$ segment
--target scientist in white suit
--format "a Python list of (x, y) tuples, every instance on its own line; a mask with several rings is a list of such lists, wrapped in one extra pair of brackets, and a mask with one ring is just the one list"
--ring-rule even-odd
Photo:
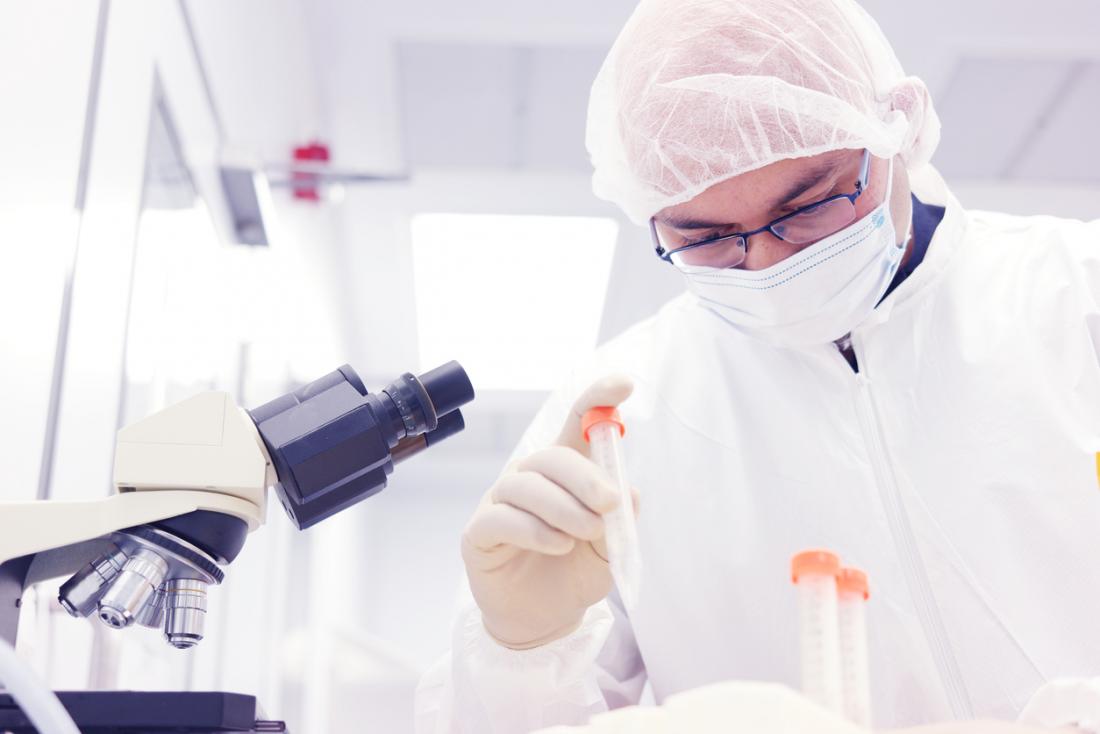
[[(542, 408), (501, 477), (485, 494), (461, 540), (473, 600), (455, 626), (452, 652), (421, 681), (417, 726), (427, 732), (522, 732), (554, 724), (583, 722), (594, 713), (637, 702), (648, 682), (658, 703), (671, 694), (718, 681), (741, 678), (799, 685), (796, 607), (787, 572), (790, 555), (806, 547), (826, 546), (868, 572), (874, 588), (868, 611), (875, 724), (884, 728), (978, 718), (1015, 719), (1025, 707), (1034, 724), (1089, 724), (1100, 717), (1090, 678), (1100, 673), (1100, 223), (963, 210), (930, 164), (940, 126), (924, 83), (906, 75), (876, 23), (851, 0), (644, 0), (624, 27), (592, 86), (587, 135), (596, 191), (651, 231), (655, 267), (676, 267), (688, 291), (604, 346)], [(578, 422), (587, 407), (622, 404), (628, 474), (640, 490), (639, 530), (643, 567), (638, 604), (628, 615), (612, 586), (599, 516), (617, 503), (606, 476), (588, 458)]]

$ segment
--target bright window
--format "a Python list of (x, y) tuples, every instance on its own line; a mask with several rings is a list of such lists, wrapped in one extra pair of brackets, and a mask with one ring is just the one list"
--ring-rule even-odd
[(411, 223), (421, 366), (428, 369), (450, 359), (460, 360), (478, 389), (547, 389), (556, 385), (596, 344), (618, 227), (614, 220), (605, 218), (431, 213), (414, 216)]

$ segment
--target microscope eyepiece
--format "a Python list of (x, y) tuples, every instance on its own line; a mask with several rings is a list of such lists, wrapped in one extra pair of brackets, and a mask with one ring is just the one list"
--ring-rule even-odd
[(473, 400), (474, 396), (474, 389), (465, 371), (457, 361), (450, 361), (419, 376), (419, 381), (423, 386), (430, 398), (437, 416), (444, 416)]
[(437, 428), (425, 434), (425, 447), (429, 447), (464, 430), (465, 426), (464, 419), (460, 410), (455, 410), (445, 415), (440, 417)]
[(403, 432), (399, 439), (418, 435), (435, 429), (438, 422), (438, 415), (431, 398), (423, 383), (410, 373), (406, 373), (385, 387), (382, 393), (390, 398), (400, 419)]
[(384, 489), (395, 462), (462, 430), (461, 416), (443, 420), (474, 398), (474, 390), (462, 366), (452, 361), (417, 377), (409, 372), (392, 381), (380, 393), (370, 394), (354, 370), (348, 364), (296, 390), (248, 412), (254, 422), (278, 476), (276, 490), (291, 519), (302, 530)]
[[(399, 416), (404, 433), (398, 440), (436, 432), (442, 419), (473, 399), (474, 390), (463, 368), (454, 360), (416, 377), (410, 373), (406, 373), (386, 386), (382, 392), (390, 398)], [(460, 423), (456, 430), (452, 421), (449, 428), (440, 439), (461, 431), (464, 424)]]

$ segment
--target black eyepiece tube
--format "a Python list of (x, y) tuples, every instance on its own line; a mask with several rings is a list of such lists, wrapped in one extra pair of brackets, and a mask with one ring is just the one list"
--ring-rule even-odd
[(391, 449), (391, 454), (394, 465), (398, 464), (445, 439), (457, 434), (464, 429), (464, 420), (459, 409), (439, 418), (437, 429), (414, 436), (409, 436), (403, 439)]
[(439, 418), (436, 429), (425, 434), (426, 447), (431, 446), (462, 431), (465, 427), (464, 420), (460, 410), (456, 410)]
[(438, 414), (433, 409), (432, 401), (426, 389), (420, 381), (410, 373), (406, 373), (385, 387), (382, 392), (389, 397), (401, 420), (403, 427), (403, 433), (398, 433), (400, 437), (417, 435), (436, 429)]
[(384, 489), (395, 464), (463, 430), (464, 420), (459, 408), (474, 399), (474, 390), (463, 368), (453, 360), (417, 378), (406, 372), (377, 393), (369, 393), (356, 373), (347, 365), (311, 383), (249, 412), (277, 475), (276, 492), (297, 527), (304, 529)]
[(473, 400), (475, 396), (473, 387), (465, 371), (457, 361), (450, 361), (419, 376), (418, 379), (429, 395), (437, 415), (441, 418)]

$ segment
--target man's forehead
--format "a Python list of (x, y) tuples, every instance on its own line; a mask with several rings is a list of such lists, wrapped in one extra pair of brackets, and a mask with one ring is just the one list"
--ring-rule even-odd
[(676, 229), (699, 229), (731, 223), (741, 223), (738, 219), (758, 216), (762, 209), (769, 209), (798, 193), (800, 186), (812, 186), (814, 181), (829, 175), (852, 159), (853, 150), (838, 150), (811, 156), (782, 160), (719, 182), (688, 201), (663, 209), (654, 216), (656, 220)]

